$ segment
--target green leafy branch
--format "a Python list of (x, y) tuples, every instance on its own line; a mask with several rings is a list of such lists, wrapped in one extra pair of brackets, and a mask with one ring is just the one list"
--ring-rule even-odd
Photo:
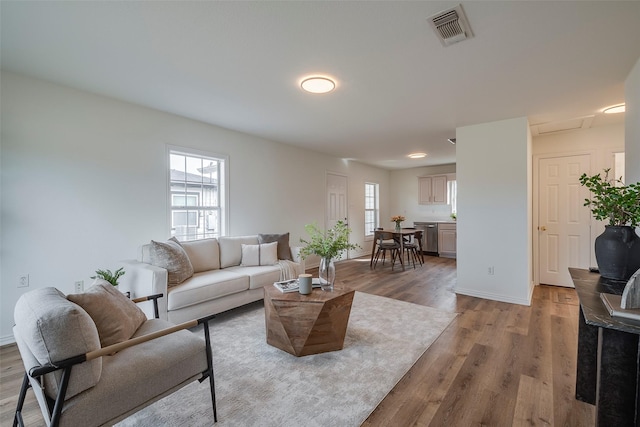
[(360, 245), (349, 243), (348, 239), (351, 231), (343, 221), (338, 221), (335, 226), (325, 231), (320, 230), (316, 223), (305, 225), (305, 229), (310, 236), (310, 240), (300, 239), (301, 242), (307, 245), (301, 249), (300, 253), (303, 260), (312, 253), (324, 258), (336, 259), (346, 250), (354, 250), (360, 248)]
[(103, 270), (96, 270), (96, 276), (91, 276), (91, 279), (95, 279), (98, 278), (103, 279), (110, 283), (114, 286), (118, 286), (118, 280), (121, 276), (125, 274), (123, 266), (112, 273), (109, 269)]
[(591, 199), (585, 199), (584, 206), (589, 206), (595, 219), (600, 220), (608, 220), (610, 226), (622, 226), (629, 225), (636, 228), (640, 223), (640, 183), (631, 184), (625, 186), (621, 179), (609, 179), (609, 173), (610, 169), (604, 169), (605, 174), (603, 178), (600, 174), (589, 177), (583, 173), (579, 179), (580, 183), (591, 191)]

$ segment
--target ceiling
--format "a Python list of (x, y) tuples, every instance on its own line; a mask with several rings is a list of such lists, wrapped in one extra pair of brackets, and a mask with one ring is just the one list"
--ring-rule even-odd
[[(4, 1), (0, 2), (2, 68), (273, 140), (389, 169), (398, 169), (455, 162), (455, 146), (448, 142), (457, 127), (526, 116), (532, 125), (545, 124), (547, 129), (557, 129), (556, 123), (589, 117), (589, 127), (623, 119), (600, 114), (604, 107), (624, 102), (624, 80), (640, 56), (640, 1), (592, 1), (587, 2), (471, 1), (394, 1), (216, 2), (210, 1), (136, 2)], [(474, 37), (444, 48), (428, 24), (427, 17), (461, 3)], [(338, 87), (329, 94), (312, 95), (299, 90), (301, 78), (318, 73), (333, 76)], [(429, 153), (425, 159), (411, 160), (405, 155), (418, 151)]]

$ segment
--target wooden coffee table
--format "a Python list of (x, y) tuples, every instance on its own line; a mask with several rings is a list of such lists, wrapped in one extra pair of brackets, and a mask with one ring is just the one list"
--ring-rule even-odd
[(298, 292), (282, 293), (272, 285), (266, 285), (264, 289), (265, 319), (266, 325), (266, 339), (268, 344), (296, 356), (303, 356), (339, 350), (343, 348), (347, 325), (354, 295), (354, 290), (336, 287), (330, 292), (315, 288), (310, 295), (302, 295)]

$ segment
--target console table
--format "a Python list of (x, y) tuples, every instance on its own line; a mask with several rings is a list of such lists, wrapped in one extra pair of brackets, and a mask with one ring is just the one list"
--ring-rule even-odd
[(611, 317), (601, 301), (600, 292), (621, 295), (626, 282), (602, 278), (599, 274), (582, 269), (569, 268), (569, 271), (580, 301), (576, 387), (576, 399), (596, 406), (596, 426), (640, 426), (640, 414), (635, 414), (640, 407), (640, 399), (638, 395), (640, 380), (639, 360), (640, 355), (639, 346), (640, 324), (629, 320)]

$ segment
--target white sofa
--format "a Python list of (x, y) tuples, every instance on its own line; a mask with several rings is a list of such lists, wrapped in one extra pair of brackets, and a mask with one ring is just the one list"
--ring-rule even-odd
[[(137, 260), (124, 261), (125, 275), (120, 278), (120, 290), (124, 292), (129, 291), (132, 298), (161, 293), (166, 297), (159, 299), (159, 317), (174, 323), (179, 323), (222, 312), (263, 298), (263, 287), (276, 281), (295, 277), (304, 272), (304, 263), (300, 257), (300, 247), (289, 247), (287, 235), (260, 235), (212, 238), (185, 242), (152, 242), (140, 247)], [(193, 274), (177, 285), (172, 265), (166, 266), (158, 259), (156, 249), (170, 246), (171, 250), (184, 250), (193, 269)], [(258, 243), (270, 239), (263, 236), (279, 236), (277, 247), (278, 258), (273, 259), (274, 243)], [(153, 309), (150, 305), (141, 307), (149, 317), (153, 317)], [(258, 261), (256, 250), (259, 246), (263, 258)]]

